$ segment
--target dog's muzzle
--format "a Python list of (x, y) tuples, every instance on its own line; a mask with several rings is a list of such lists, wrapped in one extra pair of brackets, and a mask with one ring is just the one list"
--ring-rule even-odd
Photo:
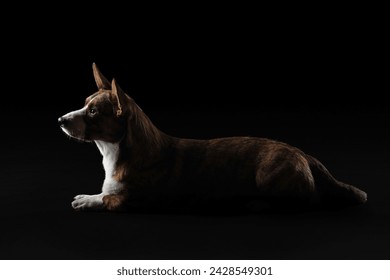
[(63, 117), (59, 117), (61, 118), (58, 118), (58, 123), (60, 126), (61, 127), (65, 127), (65, 126), (68, 121), (69, 120)]
[(86, 141), (85, 137), (85, 133), (86, 127), (83, 118), (86, 109), (82, 107), (82, 109), (71, 112), (64, 115), (58, 118), (58, 123), (62, 130), (64, 132), (69, 136), (75, 138), (79, 140)]

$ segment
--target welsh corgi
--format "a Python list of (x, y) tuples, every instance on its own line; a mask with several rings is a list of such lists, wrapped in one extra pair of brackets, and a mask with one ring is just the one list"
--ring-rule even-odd
[(228, 199), (233, 202), (242, 198), (265, 201), (270, 204), (281, 205), (285, 203), (298, 206), (307, 205), (356, 205), (366, 203), (367, 193), (355, 187), (336, 180), (318, 160), (296, 148), (284, 143), (263, 138), (245, 137), (234, 137), (205, 140), (182, 139), (169, 136), (155, 127), (151, 121), (131, 97), (121, 89), (115, 79), (110, 83), (93, 63), (93, 72), (98, 91), (86, 98), (83, 108), (66, 114), (58, 119), (61, 129), (69, 136), (85, 142), (94, 142), (102, 154), (105, 177), (101, 193), (92, 195), (81, 194), (74, 197), (72, 207), (76, 210), (100, 209), (112, 211), (126, 209), (130, 205), (138, 205), (148, 201), (158, 202), (162, 205), (174, 197), (185, 200), (200, 201), (204, 199)]

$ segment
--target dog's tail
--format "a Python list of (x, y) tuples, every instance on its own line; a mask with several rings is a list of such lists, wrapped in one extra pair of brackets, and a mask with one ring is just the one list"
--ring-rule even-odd
[(313, 175), (315, 181), (315, 185), (318, 192), (320, 201), (325, 204), (331, 206), (349, 206), (363, 204), (367, 201), (367, 194), (363, 191), (358, 188), (351, 185), (346, 184), (335, 179), (322, 163), (313, 157), (307, 156), (311, 171)]

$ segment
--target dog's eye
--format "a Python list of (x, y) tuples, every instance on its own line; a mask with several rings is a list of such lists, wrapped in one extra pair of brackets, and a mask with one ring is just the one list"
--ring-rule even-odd
[(94, 115), (98, 112), (97, 111), (95, 108), (90, 108), (89, 110), (89, 114), (93, 116)]

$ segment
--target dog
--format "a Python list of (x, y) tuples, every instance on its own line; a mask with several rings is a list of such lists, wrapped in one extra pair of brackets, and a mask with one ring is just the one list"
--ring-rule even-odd
[(69, 136), (85, 142), (95, 142), (102, 155), (105, 177), (101, 193), (93, 195), (82, 194), (75, 196), (71, 206), (76, 210), (101, 210), (116, 211), (126, 209), (130, 205), (157, 204), (164, 205), (176, 198), (183, 206), (205, 200), (210, 201), (224, 199), (233, 204), (243, 198), (247, 201), (265, 201), (267, 205), (282, 205), (286, 203), (293, 206), (326, 205), (358, 205), (367, 202), (367, 193), (355, 187), (336, 180), (324, 166), (315, 158), (288, 144), (263, 138), (245, 137), (235, 137), (206, 140), (196, 140), (171, 137), (155, 127), (151, 121), (131, 97), (121, 89), (115, 79), (110, 83), (93, 63), (93, 72), (98, 91), (86, 98), (83, 108), (66, 114), (58, 119), (61, 129)]

